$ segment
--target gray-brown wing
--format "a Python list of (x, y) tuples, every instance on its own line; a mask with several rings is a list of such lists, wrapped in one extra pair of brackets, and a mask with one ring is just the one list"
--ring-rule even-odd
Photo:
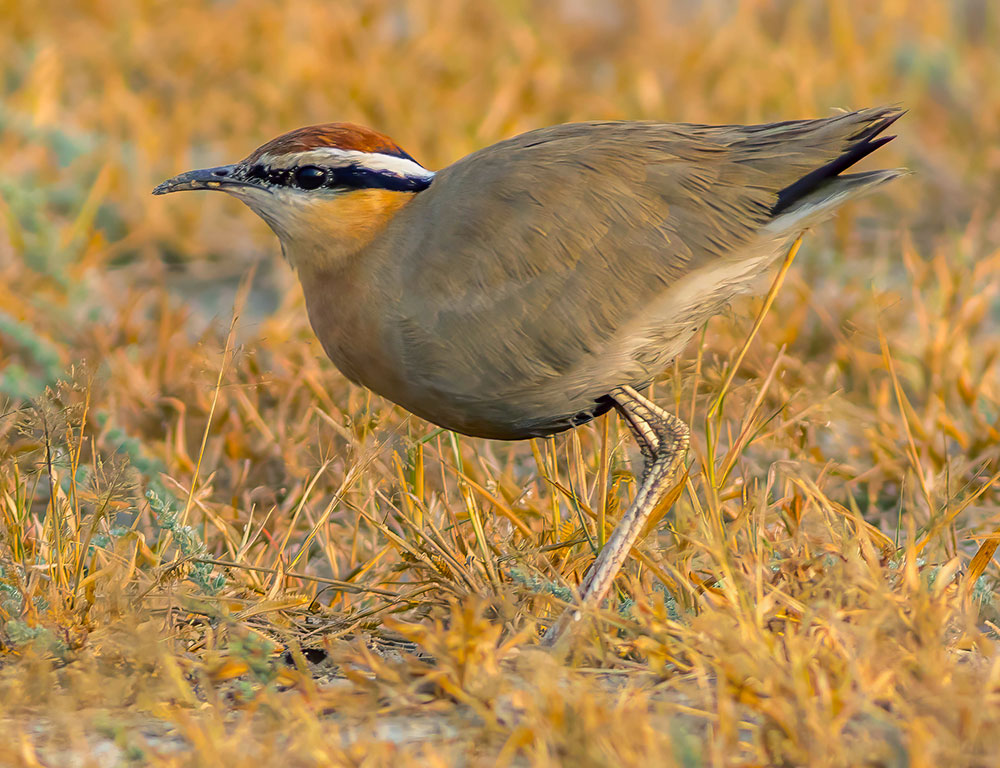
[(440, 172), (431, 187), (410, 205), (412, 216), (438, 224), (409, 245), (411, 256), (402, 260), (403, 300), (390, 319), (400, 333), (408, 375), (423, 385), (453, 396), (500, 397), (542, 385), (586, 361), (680, 278), (715, 261), (737, 255), (770, 219), (780, 191), (841, 155), (860, 134), (889, 111), (869, 110), (822, 120), (744, 127), (717, 127), (639, 123), (594, 123), (559, 126), (523, 135), (471, 155)]

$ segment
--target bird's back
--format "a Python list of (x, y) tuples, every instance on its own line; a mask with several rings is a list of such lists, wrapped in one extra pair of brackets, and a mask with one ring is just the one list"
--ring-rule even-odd
[(751, 282), (804, 227), (826, 216), (837, 204), (892, 176), (894, 171), (840, 176), (840, 172), (883, 143), (874, 137), (900, 114), (896, 109), (871, 109), (825, 119), (756, 126), (710, 126), (645, 123), (578, 123), (533, 131), (473, 153), (439, 172), (430, 186), (404, 207), (363, 257), (361, 281), (380, 285), (379, 295), (347, 299), (341, 311), (352, 313), (350, 334), (367, 325), (367, 338), (379, 338), (379, 369), (366, 365), (361, 349), (356, 360), (336, 360), (358, 380), (431, 421), (470, 434), (503, 439), (552, 434), (607, 409), (605, 394), (616, 385), (644, 386), (676, 356), (699, 325)]

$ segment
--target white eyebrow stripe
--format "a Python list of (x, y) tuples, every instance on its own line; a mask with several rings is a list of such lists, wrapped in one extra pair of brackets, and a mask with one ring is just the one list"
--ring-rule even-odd
[(349, 166), (353, 165), (371, 171), (387, 173), (407, 178), (429, 180), (434, 177), (434, 172), (427, 169), (410, 159), (382, 153), (375, 153), (353, 150), (346, 150), (330, 147), (325, 147), (307, 151), (277, 156), (264, 155), (256, 162), (272, 168), (283, 169), (306, 165), (314, 165), (332, 167)]

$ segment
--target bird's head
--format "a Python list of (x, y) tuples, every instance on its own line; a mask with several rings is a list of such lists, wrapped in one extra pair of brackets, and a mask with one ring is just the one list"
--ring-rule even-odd
[(155, 187), (153, 194), (202, 189), (223, 191), (241, 200), (265, 220), (281, 240), (283, 250), (296, 268), (326, 267), (365, 246), (412, 196), (430, 185), (435, 174), (418, 163), (388, 137), (370, 129), (347, 123), (331, 123), (297, 129), (271, 140), (235, 164), (185, 172)]

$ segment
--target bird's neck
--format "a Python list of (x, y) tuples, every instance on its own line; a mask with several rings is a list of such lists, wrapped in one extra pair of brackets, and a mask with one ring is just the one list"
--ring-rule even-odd
[(324, 199), (309, 202), (283, 219), (275, 229), (281, 240), (284, 252), (304, 282), (324, 274), (341, 271), (373, 245), (399, 211), (415, 197), (413, 193), (376, 189), (364, 189)]

